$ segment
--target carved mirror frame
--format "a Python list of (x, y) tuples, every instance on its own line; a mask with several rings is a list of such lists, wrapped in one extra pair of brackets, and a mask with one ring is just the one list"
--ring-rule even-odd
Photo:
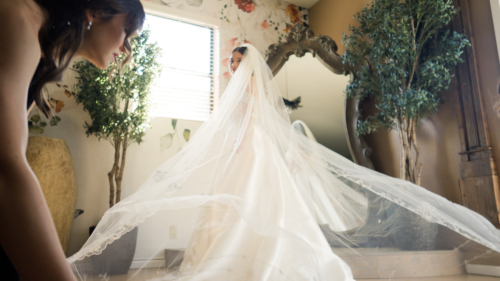
[[(334, 73), (340, 75), (349, 75), (352, 82), (356, 77), (353, 68), (343, 64), (341, 57), (337, 54), (338, 47), (334, 40), (327, 36), (315, 36), (312, 30), (300, 23), (294, 25), (286, 38), (285, 42), (270, 45), (266, 52), (267, 62), (274, 76), (277, 74), (288, 60), (291, 55), (298, 57), (303, 57), (306, 53), (310, 53), (316, 58), (328, 69)], [(345, 111), (344, 126), (350, 151), (353, 158), (354, 162), (367, 168), (374, 169), (373, 163), (370, 158), (372, 150), (367, 144), (363, 136), (356, 137), (357, 123), (360, 116), (361, 101), (356, 98), (351, 98), (345, 100)]]

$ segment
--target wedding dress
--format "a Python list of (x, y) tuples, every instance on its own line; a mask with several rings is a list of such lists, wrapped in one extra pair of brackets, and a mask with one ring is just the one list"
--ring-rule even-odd
[(391, 249), (402, 251), (431, 250), (448, 250), (462, 253), (464, 257), (459, 266), (485, 255), (494, 255), (500, 253), (500, 231), (478, 214), (411, 183), (386, 176), (355, 164), (303, 135), (291, 126), (288, 114), (270, 70), (259, 52), (252, 45), (246, 45), (247, 51), (211, 118), (202, 125), (183, 149), (155, 171), (139, 190), (107, 211), (91, 236), (79, 252), (68, 259), (79, 280), (114, 280), (116, 261), (123, 258), (121, 241), (135, 231), (139, 236), (132, 238), (135, 249), (134, 262), (124, 280), (222, 280), (226, 281), (259, 280), (323, 280), (327, 281), (354, 280), (353, 272), (361, 266), (393, 276), (397, 270), (370, 263), (369, 253)]

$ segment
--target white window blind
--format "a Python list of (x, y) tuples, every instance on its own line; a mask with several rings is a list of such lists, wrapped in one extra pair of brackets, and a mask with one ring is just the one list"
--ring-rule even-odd
[(151, 31), (151, 39), (157, 41), (162, 49), (162, 60), (163, 70), (161, 75), (156, 81), (155, 85), (152, 89), (152, 95), (154, 106), (153, 116), (200, 121), (206, 121), (217, 104), (219, 96), (219, 32), (217, 28), (195, 24), (176, 19), (147, 15), (146, 22)]

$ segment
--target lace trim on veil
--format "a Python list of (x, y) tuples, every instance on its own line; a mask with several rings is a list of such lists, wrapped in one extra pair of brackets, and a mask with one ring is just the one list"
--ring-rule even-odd
[[(436, 208), (425, 201), (421, 206), (414, 207), (409, 204), (407, 204), (400, 199), (387, 193), (377, 191), (369, 184), (360, 179), (357, 179), (351, 176), (346, 172), (342, 170), (334, 168), (331, 164), (327, 162), (328, 169), (340, 176), (357, 184), (381, 197), (410, 211), (420, 216), (427, 221), (431, 223), (435, 223), (441, 225), (450, 229), (471, 240), (476, 242), (496, 251), (500, 252), (500, 248), (496, 245), (487, 242), (475, 235), (474, 235), (461, 226), (452, 224), (442, 218), (443, 214), (437, 212)], [(97, 238), (92, 244), (95, 246), (88, 246), (85, 252), (81, 251), (67, 259), (70, 263), (80, 260), (82, 260), (93, 255), (99, 255), (106, 249), (107, 245), (112, 243), (131, 230), (143, 222), (149, 217), (153, 216), (158, 210), (149, 210), (139, 214), (133, 221), (126, 224), (115, 233), (107, 237), (100, 237), (102, 234), (96, 232)], [(488, 253), (492, 252), (490, 249)]]
[(141, 213), (136, 217), (134, 221), (126, 224), (122, 227), (114, 234), (113, 234), (108, 237), (104, 237), (100, 238), (101, 233), (96, 233), (97, 239), (91, 244), (98, 244), (93, 247), (89, 249), (85, 252), (81, 251), (66, 260), (70, 263), (73, 263), (77, 261), (82, 260), (88, 257), (101, 254), (106, 248), (110, 244), (117, 240), (122, 236), (129, 232), (143, 222), (149, 217), (153, 216), (157, 211), (150, 211), (150, 210)]
[[(415, 207), (407, 203), (395, 196), (387, 193), (378, 191), (372, 187), (372, 185), (364, 182), (363, 180), (354, 178), (344, 171), (339, 169), (334, 168), (332, 164), (327, 162), (328, 168), (339, 176), (351, 181), (357, 184), (379, 196), (420, 216), (427, 221), (431, 223), (435, 223), (441, 225), (450, 229), (469, 239), (496, 251), (500, 251), (500, 247), (494, 244), (492, 244), (466, 230), (466, 228), (457, 224), (448, 223), (450, 219), (447, 220), (443, 219), (443, 214), (437, 211), (435, 207), (426, 202), (425, 202), (420, 206)], [(453, 219), (451, 220), (455, 221), (457, 220)]]
[[(259, 126), (265, 129), (273, 138), (274, 144), (283, 145), (282, 151), (286, 153), (286, 147), (291, 139), (287, 129), (292, 130), (289, 117), (276, 84), (272, 79), (272, 74), (262, 57), (254, 47), (250, 45), (248, 53), (249, 57), (244, 59), (237, 72), (228, 86), (229, 92), (234, 91), (234, 95), (228, 95), (228, 89), (221, 100), (218, 113), (214, 113), (209, 120), (199, 128), (197, 133), (207, 134), (211, 141), (219, 130), (224, 129), (221, 139), (222, 143), (219, 147), (224, 147), (229, 136), (235, 137), (226, 132), (231, 128), (242, 129), (236, 133), (237, 141), (236, 145), (240, 144), (251, 117), (256, 118), (257, 114), (246, 114), (245, 104), (250, 103), (246, 108), (255, 109), (261, 117)], [(359, 168), (356, 164), (332, 153), (328, 157), (320, 156), (317, 160), (311, 159), (321, 165), (320, 169), (326, 169), (332, 172), (335, 177), (347, 180), (387, 200), (420, 216), (428, 222), (438, 224), (448, 228), (468, 239), (474, 241), (500, 253), (500, 232), (494, 232), (485, 224), (489, 223), (485, 218), (471, 211), (466, 213), (475, 221), (470, 228), (458, 216), (459, 212), (447, 212), (446, 205), (442, 209), (438, 200), (434, 206), (423, 200), (416, 200), (406, 199), (406, 193), (411, 194), (414, 187), (411, 183), (389, 177), (363, 167)], [(91, 240), (76, 254), (67, 259), (70, 263), (82, 260), (88, 257), (101, 254), (109, 245), (156, 213), (162, 211), (176, 209), (165, 203), (176, 203), (170, 198), (165, 198), (163, 207), (151, 207), (129, 214), (120, 221), (113, 221), (124, 225), (112, 224), (113, 232), (109, 226), (101, 232), (94, 233)], [(204, 146), (198, 145), (206, 142), (202, 139), (199, 140), (193, 135), (190, 141), (183, 149), (186, 153), (173, 156), (174, 161), (169, 165), (173, 167), (177, 163), (181, 163), (180, 167), (168, 169), (168, 173), (174, 177), (178, 177), (184, 171), (180, 168), (198, 167), (201, 155), (208, 153)], [(175, 197), (193, 205), (183, 205), (179, 208), (198, 208), (209, 202), (228, 199), (232, 202), (239, 201), (240, 197), (228, 194), (206, 195), (197, 194), (192, 196)], [(263, 95), (254, 99), (250, 93), (243, 93), (248, 84), (249, 77), (257, 77), (258, 92)], [(157, 169), (152, 178), (155, 184), (168, 184), (164, 178), (168, 177), (166, 172)], [(180, 187), (176, 186), (160, 186), (169, 192), (173, 192)], [(378, 187), (374, 183), (388, 181), (388, 188)], [(487, 234), (471, 228), (477, 226), (489, 230)], [(251, 218), (252, 214), (246, 217), (243, 209), (238, 209), (240, 216), (246, 218)], [(360, 177), (356, 172), (348, 172), (349, 169), (354, 170), (359, 170), (363, 173)], [(467, 209), (462, 206), (455, 206), (459, 211)], [(196, 196), (201, 196), (202, 201), (195, 201)], [(151, 187), (149, 179), (144, 186)], [(449, 203), (443, 198), (438, 198), (444, 203)], [(189, 148), (193, 146), (197, 148), (193, 152)], [(372, 175), (371, 179), (367, 179), (364, 175)], [(187, 171), (182, 177), (186, 177), (190, 175)], [(427, 190), (420, 191), (425, 195)], [(238, 120), (239, 124), (231, 124)], [(232, 155), (237, 153), (232, 149)], [(231, 160), (231, 155), (225, 163)], [(209, 154), (215, 158), (223, 155), (214, 156)], [(283, 229), (285, 234), (290, 233)], [(233, 117), (227, 121), (228, 116)], [(284, 123), (283, 118), (288, 118)], [(212, 124), (210, 120), (216, 120)]]

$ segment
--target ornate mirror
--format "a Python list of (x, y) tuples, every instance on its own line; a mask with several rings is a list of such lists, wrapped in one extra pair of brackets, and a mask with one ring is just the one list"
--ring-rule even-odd
[(271, 45), (267, 51), (267, 62), (275, 77), (284, 98), (292, 100), (300, 96), (302, 107), (295, 110), (290, 115), (291, 121), (300, 120), (307, 124), (319, 143), (342, 155), (360, 165), (373, 169), (373, 165), (370, 159), (371, 150), (366, 144), (362, 136), (356, 137), (356, 128), (359, 115), (360, 102), (356, 99), (346, 99), (344, 92), (346, 86), (355, 78), (351, 67), (344, 65), (341, 58), (337, 53), (337, 45), (329, 36), (315, 36), (313, 31), (301, 24), (296, 24), (291, 30), (285, 42)]

